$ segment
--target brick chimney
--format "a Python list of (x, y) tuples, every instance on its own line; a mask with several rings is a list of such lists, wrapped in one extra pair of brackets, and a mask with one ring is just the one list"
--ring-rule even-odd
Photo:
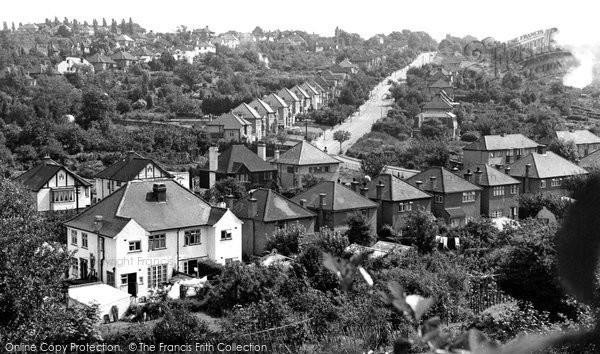
[(300, 199), (300, 206), (305, 208), (306, 206), (306, 204), (307, 200), (305, 199)]
[(419, 180), (415, 182), (417, 186), (418, 189), (421, 190), (422, 190), (422, 188), (423, 182)]
[(165, 184), (161, 184), (155, 183), (157, 184), (153, 184), (153, 191), (152, 191), (154, 198), (155, 201), (160, 202), (166, 202), (166, 193), (167, 189)]
[(433, 190), (435, 190), (437, 187), (437, 177), (435, 176), (430, 176), (431, 188)]
[(249, 203), (248, 216), (252, 218), (256, 216), (257, 214), (257, 199), (253, 197), (253, 192), (250, 192), (249, 194), (250, 198), (249, 199)]
[(464, 175), (464, 179), (468, 180), (466, 181), (471, 181), (471, 177), (473, 174), (470, 169), (467, 169), (466, 173)]
[(384, 186), (385, 186), (381, 180), (380, 180), (378, 184), (376, 186), (376, 198), (377, 200), (381, 200), (382, 198), (382, 194)]
[(542, 154), (542, 155), (546, 154), (546, 145), (538, 145), (537, 150), (538, 154)]
[(277, 148), (274, 152), (274, 160), (278, 160), (280, 157), (280, 152)]
[(508, 166), (504, 169), (505, 174), (510, 175), (511, 168)]
[(524, 185), (524, 193), (526, 193), (530, 192), (530, 173), (531, 163), (530, 165), (529, 163), (525, 165), (525, 173), (523, 185)]
[(257, 155), (264, 161), (266, 161), (266, 147), (265, 143), (261, 141), (261, 142), (258, 143), (257, 151)]
[(356, 182), (356, 178), (353, 178), (352, 182), (351, 183), (351, 188), (353, 191), (358, 193), (359, 192), (358, 187), (360, 183), (357, 180)]
[(481, 176), (483, 172), (482, 172), (480, 167), (478, 166), (475, 172), (474, 184), (478, 185), (480, 184)]
[(369, 189), (366, 182), (363, 182), (363, 186), (360, 190), (360, 193), (361, 195), (366, 197), (367, 193)]
[(209, 188), (211, 188), (215, 185), (216, 181), (216, 173), (218, 166), (218, 147), (214, 146), (210, 146), (212, 147), (209, 147), (208, 159), (209, 165)]
[(135, 155), (135, 151), (131, 150), (130, 150), (126, 153), (126, 157), (128, 161), (132, 160), (133, 159)]

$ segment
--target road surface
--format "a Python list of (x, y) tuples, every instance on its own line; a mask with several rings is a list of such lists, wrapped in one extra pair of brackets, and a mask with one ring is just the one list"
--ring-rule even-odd
[(342, 150), (345, 150), (352, 145), (362, 136), (371, 131), (371, 126), (379, 119), (386, 114), (392, 99), (387, 98), (390, 86), (388, 83), (389, 79), (396, 81), (405, 80), (407, 70), (412, 67), (419, 67), (432, 61), (436, 52), (421, 53), (413, 62), (406, 67), (393, 73), (377, 85), (372, 91), (369, 100), (362, 105), (357, 113), (350, 117), (340, 125), (325, 131), (323, 136), (312, 142), (321, 149), (327, 148), (328, 153), (337, 155), (340, 151), (340, 145), (338, 141), (333, 140), (333, 134), (339, 130), (345, 130), (351, 132), (351, 138), (342, 144)]

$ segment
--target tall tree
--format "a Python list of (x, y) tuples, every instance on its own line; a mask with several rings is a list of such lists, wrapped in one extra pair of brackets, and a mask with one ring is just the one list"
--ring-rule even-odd
[(3, 24), (3, 31), (7, 32), (9, 29), (8, 25), (6, 21), (4, 21)]
[(340, 146), (340, 155), (342, 152), (342, 145), (343, 143), (351, 138), (351, 134), (349, 131), (343, 130), (339, 130), (335, 132), (333, 136), (333, 139), (339, 142)]
[(102, 18), (102, 26), (104, 27), (108, 27), (107, 22), (105, 18)]
[(127, 31), (130, 35), (133, 35), (134, 33), (134, 24), (131, 17), (129, 19)]

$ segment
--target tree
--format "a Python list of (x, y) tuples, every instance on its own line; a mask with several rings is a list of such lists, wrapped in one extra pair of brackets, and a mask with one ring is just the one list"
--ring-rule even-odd
[(225, 196), (229, 195), (229, 194), (233, 195), (235, 200), (242, 198), (246, 194), (246, 190), (244, 186), (236, 179), (232, 177), (231, 177), (217, 181), (213, 187), (206, 191), (204, 195), (204, 199), (213, 203), (216, 203), (223, 200)]
[(346, 234), (350, 243), (358, 244), (365, 246), (370, 246), (376, 242), (376, 236), (372, 233), (369, 221), (365, 215), (361, 212), (355, 212), (348, 217), (346, 221), (349, 227)]
[(422, 136), (429, 138), (439, 138), (443, 137), (446, 133), (447, 129), (443, 122), (438, 119), (430, 119), (424, 122), (421, 127), (421, 132)]
[(548, 150), (549, 150), (566, 159), (574, 163), (578, 158), (577, 147), (573, 141), (567, 141), (560, 139), (554, 139), (548, 146)]
[(281, 254), (285, 256), (291, 256), (299, 253), (299, 248), (300, 240), (306, 235), (306, 230), (304, 226), (298, 223), (296, 223), (285, 228), (277, 229), (272, 235), (268, 237), (265, 246), (265, 251), (276, 250), (278, 254)]
[(116, 110), (116, 102), (106, 93), (97, 88), (92, 87), (85, 92), (82, 97), (82, 106), (81, 115), (79, 118), (79, 123), (86, 129), (90, 126), (92, 122), (97, 122), (101, 123), (110, 121)]
[(435, 248), (435, 238), (438, 232), (438, 225), (435, 219), (431, 213), (419, 210), (409, 212), (402, 230), (402, 239), (414, 244), (421, 253), (431, 253)]
[(104, 28), (108, 27), (107, 22), (105, 18), (102, 18), (102, 25)]
[(159, 321), (153, 329), (154, 337), (157, 342), (163, 343), (169, 345), (204, 341), (207, 339), (208, 327), (207, 323), (201, 320), (189, 312), (182, 309), (170, 309), (167, 310), (164, 318)]
[(342, 145), (343, 143), (351, 138), (351, 133), (348, 131), (343, 130), (339, 130), (335, 132), (333, 136), (334, 140), (338, 141), (340, 145), (340, 155), (342, 152)]
[(374, 177), (382, 173), (388, 165), (389, 161), (388, 157), (381, 151), (376, 151), (365, 155), (361, 162), (361, 170), (365, 175), (369, 176)]

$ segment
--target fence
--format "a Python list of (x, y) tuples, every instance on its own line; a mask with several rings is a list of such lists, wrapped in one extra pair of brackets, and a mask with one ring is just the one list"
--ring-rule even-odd
[(499, 289), (493, 276), (474, 276), (469, 279), (471, 289), (467, 299), (467, 306), (476, 313), (479, 313), (491, 306), (510, 301), (512, 298), (505, 294)]

